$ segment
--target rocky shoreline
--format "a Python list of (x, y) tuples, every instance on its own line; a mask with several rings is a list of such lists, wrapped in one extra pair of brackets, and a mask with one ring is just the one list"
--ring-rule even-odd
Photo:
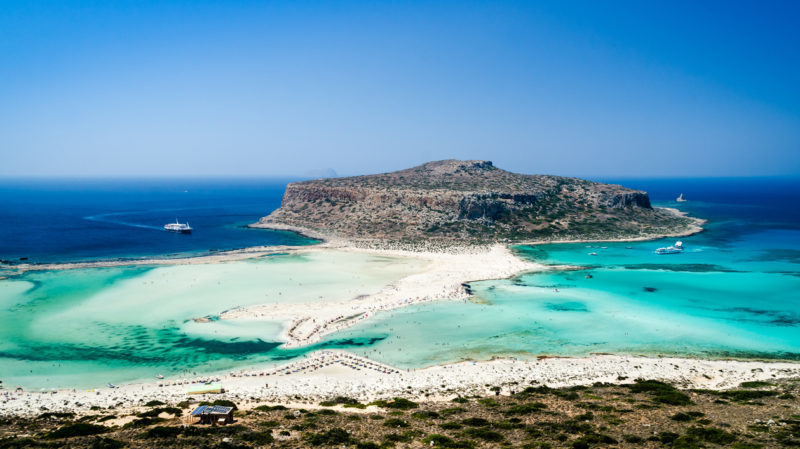
[(398, 244), (463, 246), (509, 242), (572, 240), (576, 239), (605, 240), (648, 238), (653, 235), (675, 235), (695, 232), (696, 220), (666, 209), (652, 207), (648, 193), (615, 185), (559, 176), (518, 174), (499, 169), (489, 161), (469, 161), (447, 160), (431, 162), (405, 170), (382, 174), (298, 182), (287, 185), (280, 208), (260, 220), (256, 227), (296, 230), (306, 235), (342, 239), (362, 245)]

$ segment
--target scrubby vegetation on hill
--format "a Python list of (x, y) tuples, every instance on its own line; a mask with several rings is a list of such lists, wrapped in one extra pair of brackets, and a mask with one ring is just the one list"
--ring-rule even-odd
[[(180, 418), (164, 419), (145, 427), (104, 424), (112, 421), (102, 414), (80, 417), (65, 413), (44, 413), (37, 418), (0, 418), (0, 448), (145, 448), (157, 447), (228, 448), (306, 448), (310, 447), (364, 449), (389, 448), (571, 448), (576, 449), (602, 447), (693, 448), (727, 447), (741, 449), (800, 447), (800, 421), (797, 380), (742, 385), (739, 389), (726, 391), (682, 390), (656, 380), (638, 380), (626, 385), (599, 384), (555, 389), (544, 386), (520, 386), (515, 390), (484, 397), (455, 397), (450, 402), (423, 402), (394, 397), (368, 404), (340, 396), (323, 404), (310, 404), (303, 408), (289, 408), (279, 405), (239, 404), (235, 425), (213, 427), (193, 425), (184, 427)], [(487, 392), (500, 391), (487, 385)], [(129, 418), (148, 413), (140, 411)]]
[(506, 240), (516, 241), (550, 239), (612, 239), (674, 234), (689, 231), (694, 220), (652, 207), (647, 193), (619, 186), (566, 177), (516, 174), (496, 168), (490, 161), (466, 161), (448, 160), (427, 163), (410, 169), (384, 174), (299, 182), (288, 185), (280, 208), (260, 221), (261, 225), (280, 224), (311, 230), (324, 234), (352, 239), (379, 239), (393, 241), (435, 240), (485, 243)]

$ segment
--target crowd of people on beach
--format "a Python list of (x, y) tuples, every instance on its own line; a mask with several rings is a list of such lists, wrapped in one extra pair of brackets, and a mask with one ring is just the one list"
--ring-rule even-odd
[(179, 386), (182, 385), (203, 384), (207, 384), (213, 382), (219, 382), (221, 379), (218, 377), (200, 377), (193, 379), (180, 379), (172, 381), (157, 381), (157, 387)]

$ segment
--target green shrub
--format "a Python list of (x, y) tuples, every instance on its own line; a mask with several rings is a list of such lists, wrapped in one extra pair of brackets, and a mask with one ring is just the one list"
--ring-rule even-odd
[(471, 441), (456, 441), (444, 435), (438, 434), (433, 434), (424, 438), (422, 441), (425, 446), (429, 446), (452, 449), (472, 449), (477, 445)]
[(443, 416), (451, 416), (453, 415), (462, 413), (466, 411), (466, 409), (460, 407), (456, 407), (454, 408), (448, 408), (440, 410), (439, 413)]
[(388, 434), (383, 437), (390, 442), (411, 442), (416, 434), (412, 432), (405, 432), (402, 434)]
[(88, 449), (120, 449), (126, 447), (126, 445), (124, 442), (110, 438), (104, 437), (96, 437), (88, 444)]
[(263, 445), (270, 444), (274, 442), (274, 438), (272, 435), (271, 431), (255, 431), (251, 432), (244, 432), (238, 436), (244, 441), (259, 445)]
[(504, 440), (503, 435), (495, 431), (484, 428), (470, 428), (465, 430), (465, 434), (469, 436), (479, 438), (486, 441), (493, 442), (499, 442)]
[(102, 434), (110, 431), (111, 429), (105, 426), (86, 423), (74, 423), (72, 424), (68, 424), (59, 428), (52, 432), (46, 434), (46, 438), (55, 439)]
[(427, 446), (432, 446), (447, 447), (454, 442), (454, 440), (444, 435), (438, 434), (431, 434), (423, 439), (422, 442)]
[(352, 405), (361, 404), (355, 399), (343, 396), (339, 396), (331, 400), (321, 402), (320, 405), (323, 406), (346, 405)]
[(179, 416), (182, 415), (182, 409), (174, 407), (160, 407), (158, 408), (154, 408), (145, 412), (138, 413), (137, 416), (140, 417), (157, 417), (159, 414), (164, 413), (171, 414), (175, 416)]
[[(616, 440), (606, 435), (592, 432), (584, 435), (579, 438), (573, 442), (573, 448), (580, 446), (583, 447), (590, 447), (594, 445), (606, 445), (617, 444)], [(575, 446), (577, 442), (578, 446)]]
[(177, 427), (157, 426), (148, 430), (144, 437), (149, 438), (173, 438), (181, 433), (182, 429)]
[(400, 410), (408, 410), (418, 408), (419, 404), (404, 398), (395, 398), (394, 400), (385, 404), (385, 407), (388, 408)]
[(271, 406), (267, 405), (261, 405), (256, 407), (253, 409), (259, 411), (263, 412), (276, 411), (280, 411), (287, 410), (287, 407), (280, 405)]
[(440, 414), (434, 411), (433, 411), (421, 410), (423, 411), (418, 411), (411, 414), (412, 417), (419, 419), (439, 419), (441, 418)]
[(718, 395), (727, 399), (739, 402), (743, 402), (752, 400), (761, 399), (766, 397), (777, 396), (779, 392), (764, 390), (730, 390), (728, 391), (724, 391), (718, 392)]
[(650, 394), (653, 401), (656, 402), (671, 405), (688, 405), (692, 403), (689, 397), (672, 386), (666, 383), (658, 381), (637, 379), (634, 384), (625, 385), (634, 393), (646, 393)]
[(691, 427), (686, 432), (687, 435), (710, 443), (721, 445), (728, 445), (736, 440), (736, 436), (723, 430), (715, 428)]
[(133, 428), (137, 428), (146, 427), (155, 424), (161, 423), (167, 420), (156, 417), (143, 417), (130, 422), (124, 425), (123, 429)]
[(643, 438), (636, 435), (628, 434), (624, 434), (622, 437), (624, 441), (629, 442), (627, 443), (637, 444), (642, 443), (645, 441)]
[(504, 413), (511, 415), (524, 415), (539, 412), (547, 408), (547, 406), (540, 402), (534, 402), (532, 403), (528, 403), (515, 405), (508, 408)]
[(670, 419), (680, 422), (686, 422), (691, 421), (695, 418), (686, 413), (679, 412), (673, 415), (672, 415)]
[(483, 418), (474, 417), (470, 417), (465, 419), (460, 422), (465, 425), (475, 427), (482, 427), (487, 426), (491, 423), (489, 421)]
[(145, 406), (150, 407), (166, 405), (164, 402), (157, 400), (152, 400), (144, 404)]
[(478, 403), (486, 407), (495, 407), (499, 405), (497, 401), (492, 398), (481, 398), (483, 399), (478, 399)]
[(544, 442), (531, 442), (523, 444), (522, 448), (525, 449), (552, 449), (552, 445), (548, 443)]
[(401, 419), (397, 418), (391, 418), (384, 421), (383, 426), (387, 427), (391, 427), (404, 428), (409, 427), (409, 424), (405, 421)]
[(674, 441), (678, 439), (680, 435), (676, 433), (672, 432), (662, 432), (658, 434), (658, 441), (666, 445), (671, 445)]
[(761, 381), (749, 381), (747, 382), (742, 382), (740, 385), (741, 388), (751, 389), (752, 388), (756, 388), (767, 387), (773, 385), (769, 382)]
[(313, 433), (305, 435), (304, 438), (306, 442), (313, 446), (328, 445), (347, 444), (351, 442), (350, 434), (346, 430), (339, 428), (334, 428), (322, 433)]
[(356, 449), (381, 449), (381, 446), (376, 443), (372, 442), (358, 442), (356, 445)]
[(764, 446), (760, 444), (751, 443), (745, 442), (737, 442), (730, 445), (731, 449), (762, 449)]
[(75, 417), (75, 413), (71, 412), (47, 412), (39, 415), (37, 419), (49, 419), (53, 418), (58, 419), (71, 419)]

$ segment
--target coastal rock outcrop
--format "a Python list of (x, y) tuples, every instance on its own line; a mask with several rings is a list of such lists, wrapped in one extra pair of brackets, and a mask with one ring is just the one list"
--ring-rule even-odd
[(491, 161), (446, 160), (431, 162), (408, 169), (384, 174), (315, 180), (292, 183), (287, 186), (280, 208), (260, 220), (257, 226), (291, 227), (305, 229), (326, 235), (352, 239), (378, 239), (396, 241), (439, 240), (479, 242), (563, 239), (569, 238), (606, 239), (677, 233), (689, 227), (692, 220), (651, 206), (648, 193), (615, 185), (559, 176), (515, 174), (495, 167)]

